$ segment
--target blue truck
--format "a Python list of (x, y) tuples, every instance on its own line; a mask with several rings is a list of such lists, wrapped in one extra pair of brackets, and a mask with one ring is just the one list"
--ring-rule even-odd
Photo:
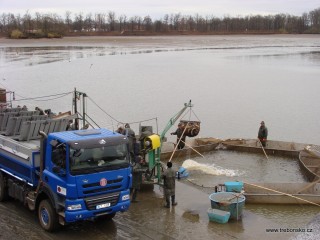
[(132, 182), (132, 177), (130, 161), (130, 155), (128, 149), (128, 137), (103, 128), (97, 129), (77, 130), (65, 131), (72, 115), (67, 117), (57, 118), (47, 118), (34, 111), (26, 111), (22, 109), (1, 109), (0, 114), (0, 125), (1, 129), (0, 142), (0, 202), (15, 199), (19, 200), (31, 210), (36, 211), (41, 227), (47, 231), (54, 231), (61, 225), (84, 220), (99, 219), (109, 220), (113, 218), (117, 212), (122, 212), (128, 210), (130, 203), (130, 189)]

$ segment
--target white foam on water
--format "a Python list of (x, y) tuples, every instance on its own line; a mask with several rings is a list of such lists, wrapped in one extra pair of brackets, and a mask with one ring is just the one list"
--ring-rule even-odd
[(217, 175), (223, 175), (232, 177), (241, 175), (240, 174), (237, 170), (228, 169), (224, 169), (215, 165), (215, 164), (212, 165), (202, 164), (190, 159), (183, 161), (182, 167), (183, 167), (190, 171), (194, 170), (198, 170), (203, 172), (207, 174), (219, 176)]

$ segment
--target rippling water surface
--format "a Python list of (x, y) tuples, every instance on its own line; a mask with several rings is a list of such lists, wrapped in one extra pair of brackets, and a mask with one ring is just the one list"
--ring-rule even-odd
[[(194, 104), (193, 120), (201, 119), (202, 123), (201, 136), (212, 136), (221, 138), (240, 137), (255, 138), (260, 121), (264, 120), (269, 130), (269, 139), (320, 144), (319, 136), (320, 109), (318, 105), (320, 82), (320, 37), (315, 35), (274, 35), (270, 36), (207, 36), (153, 37), (69, 38), (58, 40), (0, 40), (0, 84), (16, 93), (16, 99), (36, 97), (71, 91), (75, 88), (88, 94), (88, 113), (102, 126), (110, 127), (117, 124), (92, 103), (91, 99), (118, 121), (133, 122), (157, 117), (160, 130), (167, 122), (190, 98)], [(39, 105), (57, 111), (70, 110), (71, 97), (49, 101), (27, 101), (30, 107)], [(134, 124), (133, 129), (138, 130), (138, 124)], [(156, 121), (147, 123), (155, 125)]]

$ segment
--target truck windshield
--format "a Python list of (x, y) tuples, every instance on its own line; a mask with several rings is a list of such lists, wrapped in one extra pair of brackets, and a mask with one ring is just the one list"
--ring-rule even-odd
[(77, 175), (85, 173), (98, 172), (128, 167), (129, 165), (129, 158), (127, 152), (127, 144), (122, 144), (120, 145), (108, 146), (98, 148), (82, 149), (76, 149), (70, 148), (70, 171), (72, 175)]

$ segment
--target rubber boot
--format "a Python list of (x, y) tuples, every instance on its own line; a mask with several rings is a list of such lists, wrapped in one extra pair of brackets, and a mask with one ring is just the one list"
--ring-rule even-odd
[(172, 206), (176, 206), (177, 204), (177, 202), (175, 202), (175, 195), (171, 196), (171, 198)]
[(132, 202), (134, 203), (139, 202), (136, 200), (137, 194), (137, 190), (135, 189), (133, 189), (132, 198)]
[(170, 196), (166, 196), (166, 205), (164, 205), (164, 207), (169, 208), (170, 208)]

